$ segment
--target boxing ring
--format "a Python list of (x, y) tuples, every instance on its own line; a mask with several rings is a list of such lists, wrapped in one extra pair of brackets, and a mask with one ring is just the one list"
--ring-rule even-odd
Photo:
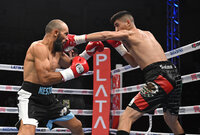
[[(133, 135), (146, 135), (144, 134), (153, 135), (160, 135), (158, 134), (167, 135), (172, 135), (172, 133), (168, 133), (152, 132), (151, 131), (153, 123), (152, 119), (154, 117), (163, 115), (163, 111), (162, 108), (157, 108), (154, 112), (153, 114), (144, 114), (144, 118), (145, 116), (149, 117), (149, 126), (147, 130), (145, 131), (131, 131), (130, 134)], [(200, 49), (200, 41), (195, 42), (176, 49), (165, 53), (168, 59), (171, 58), (195, 51), (199, 49)], [(93, 90), (89, 89), (71, 89), (57, 88), (53, 88), (53, 93), (56, 94), (66, 94), (87, 95), (93, 95)], [(121, 88), (111, 89), (110, 94), (111, 95), (121, 94), (128, 93), (138, 92), (140, 89), (144, 84), (137, 84), (139, 85), (130, 86)], [(193, 105), (189, 106), (181, 106), (179, 110), (179, 115), (200, 114), (200, 105)], [(47, 129), (49, 128), (43, 128), (39, 127), (36, 129), (36, 133), (49, 133), (54, 134), (70, 133), (69, 129), (63, 128), (55, 128), (52, 130)], [(190, 83), (200, 80), (200, 72), (196, 72), (198, 73), (193, 73), (185, 75), (182, 76), (183, 84)], [(12, 71), (16, 71), (23, 72), (23, 66), (19, 65), (0, 64), (0, 70)], [(111, 76), (113, 76), (117, 74), (121, 74), (130, 71), (132, 71), (139, 68), (140, 67), (133, 68), (129, 65), (123, 67), (115, 69), (111, 71)], [(92, 110), (70, 109), (70, 111), (74, 113), (75, 115), (88, 116), (92, 116), (93, 118), (94, 107), (93, 110)], [(6, 85), (0, 85), (0, 91), (13, 92), (17, 92), (20, 88), (22, 86)], [(0, 107), (0, 113), (17, 114), (18, 112), (18, 108), (16, 107)], [(14, 127), (9, 127), (3, 126), (1, 127), (0, 128), (0, 133), (16, 133), (19, 131)], [(117, 116), (118, 116), (125, 110), (109, 110), (110, 117)], [(83, 127), (84, 133), (92, 133), (92, 129), (96, 126), (98, 126), (97, 124), (93, 125), (92, 128), (88, 127), (89, 128)], [(117, 130), (112, 128), (108, 128), (109, 132), (109, 134), (115, 134)], [(93, 71), (89, 71), (88, 73), (84, 74), (85, 75), (93, 75)], [(99, 72), (100, 79), (102, 79), (101, 76), (101, 72)], [(102, 107), (103, 107), (103, 103), (102, 103), (98, 105)], [(103, 124), (102, 126), (99, 126), (99, 128), (104, 128)], [(100, 54), (105, 52), (100, 52), (102, 53), (97, 53)], [(98, 63), (101, 64), (101, 62)], [(111, 84), (108, 85), (111, 86)], [(94, 100), (93, 103), (94, 105)]]

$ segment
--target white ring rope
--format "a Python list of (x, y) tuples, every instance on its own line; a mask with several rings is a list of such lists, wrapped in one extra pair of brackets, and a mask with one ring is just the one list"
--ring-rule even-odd
[[(71, 94), (88, 95), (93, 95), (93, 90), (75, 89), (71, 89), (57, 88), (53, 88), (52, 93), (57, 94)], [(126, 87), (116, 89), (112, 89), (111, 92), (111, 94), (126, 93), (135, 92), (139, 91), (144, 84), (140, 84), (138, 85), (137, 85)], [(200, 79), (200, 72), (196, 72), (198, 73), (194, 73), (182, 76), (183, 83), (187, 83), (195, 81), (199, 81)], [(2, 85), (0, 85), (0, 91), (4, 91), (17, 92), (20, 88), (21, 86)]]
[[(69, 94), (84, 95), (93, 95), (93, 90), (83, 89), (71, 89), (57, 88), (53, 88), (52, 91), (52, 93), (57, 94)], [(14, 92), (18, 92), (21, 87), (22, 86), (18, 86), (4, 85), (0, 85), (0, 91), (7, 91)]]
[[(70, 109), (71, 112), (75, 115), (90, 116), (92, 116), (92, 111), (94, 110), (86, 110), (74, 109)], [(4, 113), (17, 114), (18, 112), (18, 108), (16, 107), (0, 107), (0, 113)]]
[[(152, 116), (156, 116), (163, 115), (163, 111), (162, 108), (157, 108), (154, 112), (154, 114), (144, 114), (144, 116), (149, 116), (149, 127), (147, 132), (135, 131), (130, 131), (130, 135), (142, 135), (146, 134), (151, 135), (161, 135), (159, 134), (166, 135), (173, 135), (170, 133), (166, 133), (150, 132), (152, 127)], [(179, 112), (180, 115), (187, 114), (199, 114), (200, 112), (200, 105), (195, 105), (197, 106), (190, 106), (180, 107)], [(70, 130), (66, 128), (55, 128), (50, 131), (49, 129), (45, 128), (37, 128), (36, 131), (36, 133), (70, 133)], [(0, 113), (18, 113), (18, 108), (14, 107), (0, 107)], [(72, 110), (71, 108), (70, 112), (71, 111), (76, 115), (82, 115), (91, 116), (92, 114), (92, 110)], [(16, 127), (0, 127), (0, 133), (5, 132), (13, 133), (17, 133), (18, 131)], [(124, 110), (111, 110), (111, 115), (115, 116), (119, 116)], [(86, 133), (91, 133), (91, 128), (83, 128), (85, 134)], [(112, 134), (116, 134), (117, 129), (110, 129), (110, 133)]]
[[(190, 52), (200, 49), (200, 41), (195, 42), (182, 47), (176, 49), (165, 53), (168, 59), (171, 58)], [(166, 135), (171, 135), (171, 133), (161, 133), (151, 132), (152, 124), (152, 116), (156, 116), (163, 115), (163, 111), (162, 108), (157, 108), (154, 112), (154, 114), (144, 114), (144, 116), (149, 116), (149, 127), (147, 132), (133, 131), (130, 132), (131, 135), (142, 135), (146, 134), (151, 135), (161, 134)], [(53, 88), (53, 93), (56, 94), (70, 94), (93, 95), (93, 91), (91, 90), (81, 90), (57, 88)], [(200, 112), (200, 105), (196, 105), (194, 106), (190, 106), (180, 107), (179, 112), (180, 115), (187, 114), (199, 114)], [(134, 92), (139, 91), (139, 89), (145, 84), (141, 84), (139, 85), (131, 86), (113, 90), (112, 89), (111, 94), (124, 93)], [(49, 129), (45, 128), (37, 128), (35, 133), (70, 133), (69, 129), (63, 128), (56, 128), (50, 131)], [(200, 72), (196, 73), (195, 73), (182, 76), (183, 82), (183, 83), (187, 83), (200, 80)], [(14, 65), (0, 64), (0, 70), (17, 71), (23, 71), (23, 66), (18, 65)], [(129, 65), (125, 66), (111, 71), (112, 75), (129, 71), (139, 68), (140, 67), (133, 68)], [(20, 86), (0, 85), (0, 91), (10, 91), (17, 92), (20, 88)], [(94, 110), (79, 110), (71, 109), (69, 110), (75, 114), (75, 115), (79, 115), (92, 116), (92, 111)], [(0, 107), (0, 113), (18, 113), (18, 108), (16, 107)], [(19, 131), (14, 127), (0, 127), (0, 133), (3, 132), (7, 132), (11, 133), (12, 132), (16, 133)], [(118, 116), (125, 110), (111, 110), (111, 115), (114, 116)], [(91, 133), (91, 128), (83, 128), (85, 134), (86, 133)], [(110, 129), (110, 134), (115, 134), (117, 130), (115, 129)], [(92, 75), (94, 71), (90, 71), (87, 73), (83, 75)], [(57, 71), (61, 70), (63, 69), (57, 69)]]
[[(25, 68), (21, 65), (16, 65), (4, 64), (0, 64), (0, 70), (13, 71), (18, 71), (23, 72), (23, 68)], [(87, 71), (89, 72), (82, 74), (85, 75), (92, 75), (93, 73), (93, 71)], [(64, 69), (56, 69), (56, 72), (63, 70)]]
[(145, 135), (147, 135), (151, 132), (152, 126), (152, 114), (147, 115), (149, 116), (149, 127)]
[[(183, 106), (179, 108), (179, 113), (180, 115), (191, 114), (199, 114), (200, 112), (200, 105), (195, 105), (193, 106), (184, 106), (183, 108)], [(84, 110), (74, 109), (70, 109), (70, 111), (76, 115), (91, 116), (92, 116), (92, 114), (93, 110)], [(0, 107), (0, 113), (10, 113), (17, 114), (18, 112), (18, 108), (16, 107)], [(155, 108), (154, 114), (151, 115), (153, 116), (158, 116), (163, 115), (163, 110), (162, 108), (158, 108), (156, 110)], [(118, 116), (122, 114), (124, 110), (111, 110), (111, 115), (114, 116)], [(144, 116), (149, 116), (149, 114), (144, 114)]]
[[(199, 49), (200, 49), (200, 40), (198, 41), (197, 41), (193, 43), (189, 44), (179, 48), (166, 52), (165, 54), (168, 59), (181, 55), (194, 51), (195, 51)], [(139, 66), (135, 67), (134, 68), (129, 65), (126, 65), (126, 66), (112, 70), (111, 73), (112, 75), (126, 72), (134, 70), (139, 68)]]
[[(36, 128), (36, 133), (50, 133), (54, 134), (52, 133), (62, 134), (71, 133), (69, 129), (65, 128), (55, 128), (51, 130), (50, 130), (47, 128)], [(18, 131), (16, 127), (0, 127), (0, 132), (3, 133), (17, 133)], [(173, 135), (172, 133), (167, 133), (153, 132), (149, 132), (148, 135)], [(130, 135), (143, 135), (147, 132), (135, 131), (130, 131)], [(92, 133), (92, 128), (83, 128), (84, 133)], [(112, 134), (116, 134), (117, 130), (115, 129), (109, 129), (109, 132)], [(189, 135), (193, 135), (191, 134), (186, 134)]]
[[(139, 84), (137, 85), (126, 87), (116, 89), (112, 89), (111, 92), (111, 94), (126, 93), (135, 92), (139, 91), (142, 87), (143, 86), (145, 85), (143, 84)], [(198, 73), (194, 73), (182, 76), (181, 77), (183, 81), (183, 83), (187, 83), (195, 81), (199, 81), (200, 79), (200, 72), (196, 72)]]
[[(61, 134), (61, 133), (65, 134), (63, 133), (67, 134), (65, 133), (71, 133), (69, 129), (65, 128), (55, 128), (51, 130), (50, 130), (47, 128), (36, 128), (36, 133), (57, 133)], [(15, 127), (0, 127), (0, 133), (3, 133), (1, 132), (6, 133), (6, 132), (9, 133), (7, 132), (12, 133), (18, 133), (18, 129)], [(84, 133), (91, 133), (92, 129), (90, 128), (83, 128)]]
[[(199, 114), (200, 112), (200, 105), (196, 105), (192, 106), (184, 106), (183, 108), (183, 106), (179, 108), (179, 115), (195, 114)], [(155, 108), (154, 114), (150, 114), (153, 116), (159, 116), (163, 115), (163, 109), (161, 108), (157, 108), (156, 110)], [(114, 116), (120, 116), (123, 112), (125, 110), (111, 110), (111, 115)], [(142, 116), (148, 116), (150, 115), (146, 113)]]
[[(187, 53), (198, 50), (199, 48), (200, 50), (200, 41), (195, 41), (197, 42), (192, 43), (176, 49), (166, 52), (165, 54), (168, 59), (171, 58)], [(0, 70), (15, 71), (23, 71), (23, 66), (19, 65), (14, 65), (4, 64), (0, 64)], [(126, 66), (112, 70), (111, 73), (113, 75), (119, 73), (121, 73), (133, 70), (140, 68), (138, 67), (133, 68), (129, 65), (126, 65)], [(84, 74), (82, 75), (92, 75), (93, 73), (93, 71), (90, 71)], [(59, 71), (63, 69), (58, 69), (55, 71)]]

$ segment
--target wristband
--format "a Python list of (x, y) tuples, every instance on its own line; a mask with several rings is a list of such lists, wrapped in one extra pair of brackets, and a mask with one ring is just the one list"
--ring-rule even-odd
[(120, 55), (122, 56), (126, 54), (127, 50), (122, 43), (121, 46), (120, 44), (117, 48), (116, 46), (115, 48)]
[(80, 44), (85, 43), (87, 38), (87, 35), (76, 35), (74, 38), (77, 45)]
[(73, 72), (70, 68), (66, 68), (68, 69), (65, 69), (61, 71), (58, 71), (61, 73), (62, 77), (62, 79), (64, 82), (68, 80), (74, 79), (74, 75)]
[(85, 50), (78, 56), (83, 57), (87, 60), (91, 57), (91, 56), (87, 54), (86, 50)]

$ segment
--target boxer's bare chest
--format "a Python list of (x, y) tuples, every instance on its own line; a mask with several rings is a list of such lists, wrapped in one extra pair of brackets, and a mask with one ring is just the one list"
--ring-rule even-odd
[(50, 52), (49, 56), (48, 60), (49, 58), (50, 69), (51, 71), (55, 71), (55, 69), (60, 67), (59, 62), (60, 58), (60, 54), (56, 53), (57, 54), (51, 54)]

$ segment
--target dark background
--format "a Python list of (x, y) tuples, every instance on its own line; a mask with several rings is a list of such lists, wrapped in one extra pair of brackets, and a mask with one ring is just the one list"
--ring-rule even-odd
[[(70, 33), (75, 34), (82, 34), (105, 30), (114, 30), (113, 26), (108, 22), (111, 16), (118, 11), (123, 10), (127, 10), (131, 12), (135, 19), (136, 26), (141, 29), (151, 31), (160, 43), (166, 52), (166, 44), (167, 14), (166, 0), (86, 0), (75, 0), (71, 1), (67, 0), (1, 0), (0, 5), (0, 64), (14, 64), (23, 65), (25, 55), (28, 48), (33, 41), (42, 39), (44, 35), (44, 28), (49, 21), (56, 18), (65, 21), (69, 27)], [(183, 46), (196, 41), (200, 40), (200, 30), (199, 19), (200, 15), (199, 0), (180, 0), (180, 45)], [(180, 56), (180, 71), (182, 75), (198, 72), (200, 72), (200, 50)], [(200, 82), (195, 82), (183, 85), (182, 106), (199, 105), (200, 101), (199, 99), (200, 95), (199, 89), (200, 87)], [(200, 133), (200, 115), (184, 115), (180, 117), (181, 124), (187, 133)], [(0, 71), (0, 84), (5, 85), (21, 85), (23, 80), (22, 72)], [(93, 89), (92, 76), (88, 76), (87, 77), (83, 77), (70, 81), (61, 85), (68, 88), (76, 88)], [(123, 86), (129, 86), (143, 83), (143, 78), (140, 69), (123, 74)], [(8, 92), (0, 92), (0, 106), (16, 106), (16, 93)], [(158, 116), (153, 118), (153, 131), (166, 132), (171, 132), (163, 121), (163, 118)], [(17, 115), (11, 114), (0, 114), (0, 125), (13, 126), (17, 119)], [(128, 65), (117, 52), (111, 47), (111, 66), (113, 70), (116, 64), (120, 63), (124, 65)], [(143, 117), (133, 125), (133, 130), (147, 130), (148, 126), (148, 118)], [(135, 93), (131, 94), (124, 94), (123, 97), (123, 110), (134, 95)], [(92, 109), (92, 97), (85, 96), (86, 108)], [(91, 127), (91, 122), (85, 122), (85, 119), (80, 117), (83, 122), (84, 127)], [(85, 45), (81, 45), (77, 47), (81, 53), (84, 49)], [(88, 61), (90, 66), (90, 70), (92, 70), (92, 58)], [(77, 109), (80, 107), (74, 106), (70, 106)], [(105, 46), (110, 47), (105, 43), (104, 41)]]

